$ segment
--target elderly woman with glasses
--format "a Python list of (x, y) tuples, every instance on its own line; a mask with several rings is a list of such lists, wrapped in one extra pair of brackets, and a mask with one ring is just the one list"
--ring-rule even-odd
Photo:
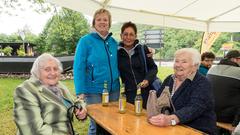
[(73, 133), (71, 122), (71, 118), (68, 117), (68, 115), (74, 113), (78, 119), (84, 119), (87, 113), (84, 102), (80, 101), (82, 108), (69, 109), (74, 105), (74, 101), (68, 89), (59, 81), (62, 70), (62, 66), (59, 60), (55, 58), (50, 54), (44, 53), (37, 58), (33, 64), (31, 71), (31, 78), (25, 81), (16, 88), (14, 95), (14, 120), (17, 126), (19, 135), (69, 135)]

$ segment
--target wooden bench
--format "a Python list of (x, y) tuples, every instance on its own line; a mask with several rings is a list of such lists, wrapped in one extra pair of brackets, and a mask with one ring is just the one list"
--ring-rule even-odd
[(221, 128), (225, 129), (229, 131), (233, 131), (234, 127), (230, 124), (232, 123), (229, 123), (217, 122), (217, 126)]

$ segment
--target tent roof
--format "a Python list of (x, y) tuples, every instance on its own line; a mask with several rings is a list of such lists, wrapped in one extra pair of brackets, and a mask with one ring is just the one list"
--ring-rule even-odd
[(120, 22), (131, 21), (137, 23), (170, 27), (186, 29), (201, 31), (228, 32), (240, 32), (240, 0), (50, 0), (50, 2), (68, 8), (75, 10), (87, 15), (93, 16), (94, 12), (98, 9), (102, 7), (106, 8), (111, 12), (113, 20)]

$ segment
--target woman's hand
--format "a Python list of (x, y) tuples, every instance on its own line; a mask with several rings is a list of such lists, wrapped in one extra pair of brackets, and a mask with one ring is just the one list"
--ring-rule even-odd
[(171, 120), (175, 120), (177, 125), (179, 122), (179, 120), (177, 116), (175, 115), (170, 115), (160, 114), (155, 116), (154, 116), (149, 119), (149, 122), (154, 125), (163, 127), (164, 126), (170, 126), (171, 124)]
[(158, 126), (162, 126), (160, 127), (165, 126), (169, 126), (170, 125), (170, 121), (172, 120), (168, 119), (167, 115), (161, 114), (158, 115), (154, 116), (149, 119), (149, 122), (154, 125)]
[(140, 84), (141, 89), (142, 88), (146, 88), (149, 84), (149, 81), (147, 80), (143, 80)]
[(83, 109), (77, 109), (75, 110), (75, 114), (77, 118), (77, 119), (82, 120), (84, 120), (87, 116), (87, 112), (86, 108), (81, 108)]
[(78, 100), (84, 100), (85, 96), (85, 94), (79, 94), (81, 95), (77, 95)]
[(150, 47), (148, 47), (148, 51), (151, 52), (147, 54), (147, 57), (149, 57), (153, 58), (153, 56), (155, 53), (155, 49)]

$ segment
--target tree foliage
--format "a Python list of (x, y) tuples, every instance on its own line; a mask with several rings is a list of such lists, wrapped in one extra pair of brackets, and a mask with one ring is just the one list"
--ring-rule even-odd
[(213, 44), (211, 48), (211, 52), (212, 51), (216, 53), (221, 53), (221, 50), (220, 50), (223, 44), (225, 43), (232, 42), (231, 39), (231, 37), (232, 33), (221, 33), (221, 34), (216, 40)]
[[(21, 43), (23, 42), (21, 38), (18, 33), (14, 33), (10, 35), (2, 34), (0, 34), (0, 43)], [(37, 44), (37, 42), (38, 36), (34, 34), (29, 31), (25, 31), (25, 40), (24, 42)]]
[(193, 31), (189, 30), (175, 29), (171, 28), (167, 28), (165, 29), (164, 38), (164, 47), (163, 47), (161, 52), (162, 54), (162, 58), (173, 58), (174, 52), (179, 49), (182, 48), (195, 48), (199, 50), (200, 50), (201, 41), (200, 43), (200, 41), (202, 37), (202, 32)]
[(35, 12), (42, 13), (48, 12), (52, 10), (53, 10), (53, 8), (52, 4), (47, 3), (43, 2), (46, 0), (0, 0), (0, 15), (3, 14), (5, 14), (11, 16), (17, 16), (19, 15), (15, 12), (18, 11), (25, 11), (27, 8), (28, 10), (30, 9)]
[(48, 21), (43, 31), (39, 36), (38, 43), (38, 51), (43, 52), (54, 52), (54, 53), (59, 55), (64, 54), (70, 54), (74, 53), (76, 46), (77, 43), (80, 37), (84, 35), (89, 32), (89, 26), (86, 19), (85, 19), (83, 15), (77, 12), (67, 9), (63, 8), (60, 12), (55, 15), (49, 20)]
[[(137, 35), (139, 40), (144, 40), (144, 32), (147, 30), (153, 30), (162, 29), (164, 33), (163, 41), (164, 45), (164, 47), (160, 49), (162, 50), (157, 49), (156, 52), (157, 53), (160, 51), (161, 58), (173, 58), (174, 52), (178, 49), (186, 47), (192, 47), (197, 49), (200, 50), (202, 34), (202, 32), (187, 30), (178, 29), (170, 28), (164, 28), (157, 26), (152, 26), (140, 24), (137, 24), (138, 31)], [(111, 29), (114, 34), (115, 38), (119, 40), (120, 42), (120, 31), (122, 23), (118, 23), (120, 24), (114, 24)], [(159, 54), (158, 53), (157, 56), (154, 58), (159, 58)]]
[[(144, 36), (144, 31), (149, 30), (163, 29), (164, 31), (164, 38), (163, 36), (164, 47), (160, 49), (156, 49), (156, 56), (153, 57), (155, 58), (159, 58), (159, 52), (160, 54), (161, 59), (166, 59), (173, 58), (173, 56), (176, 50), (187, 47), (190, 48), (195, 48), (200, 51), (201, 45), (202, 44), (203, 32), (188, 30), (181, 29), (167, 28), (163, 28), (155, 26), (143, 25), (137, 24), (138, 31), (137, 35), (139, 40), (143, 40)], [(221, 34), (217, 40), (215, 41), (210, 50), (218, 56), (222, 57), (223, 56), (223, 52), (221, 48), (224, 43), (233, 42), (234, 44), (233, 49), (240, 49), (240, 33), (221, 33)], [(118, 24), (113, 24), (111, 30), (114, 34), (114, 37), (120, 41), (120, 28), (121, 30), (122, 23), (116, 23)], [(232, 41), (231, 36), (235, 37), (236, 41)]]

